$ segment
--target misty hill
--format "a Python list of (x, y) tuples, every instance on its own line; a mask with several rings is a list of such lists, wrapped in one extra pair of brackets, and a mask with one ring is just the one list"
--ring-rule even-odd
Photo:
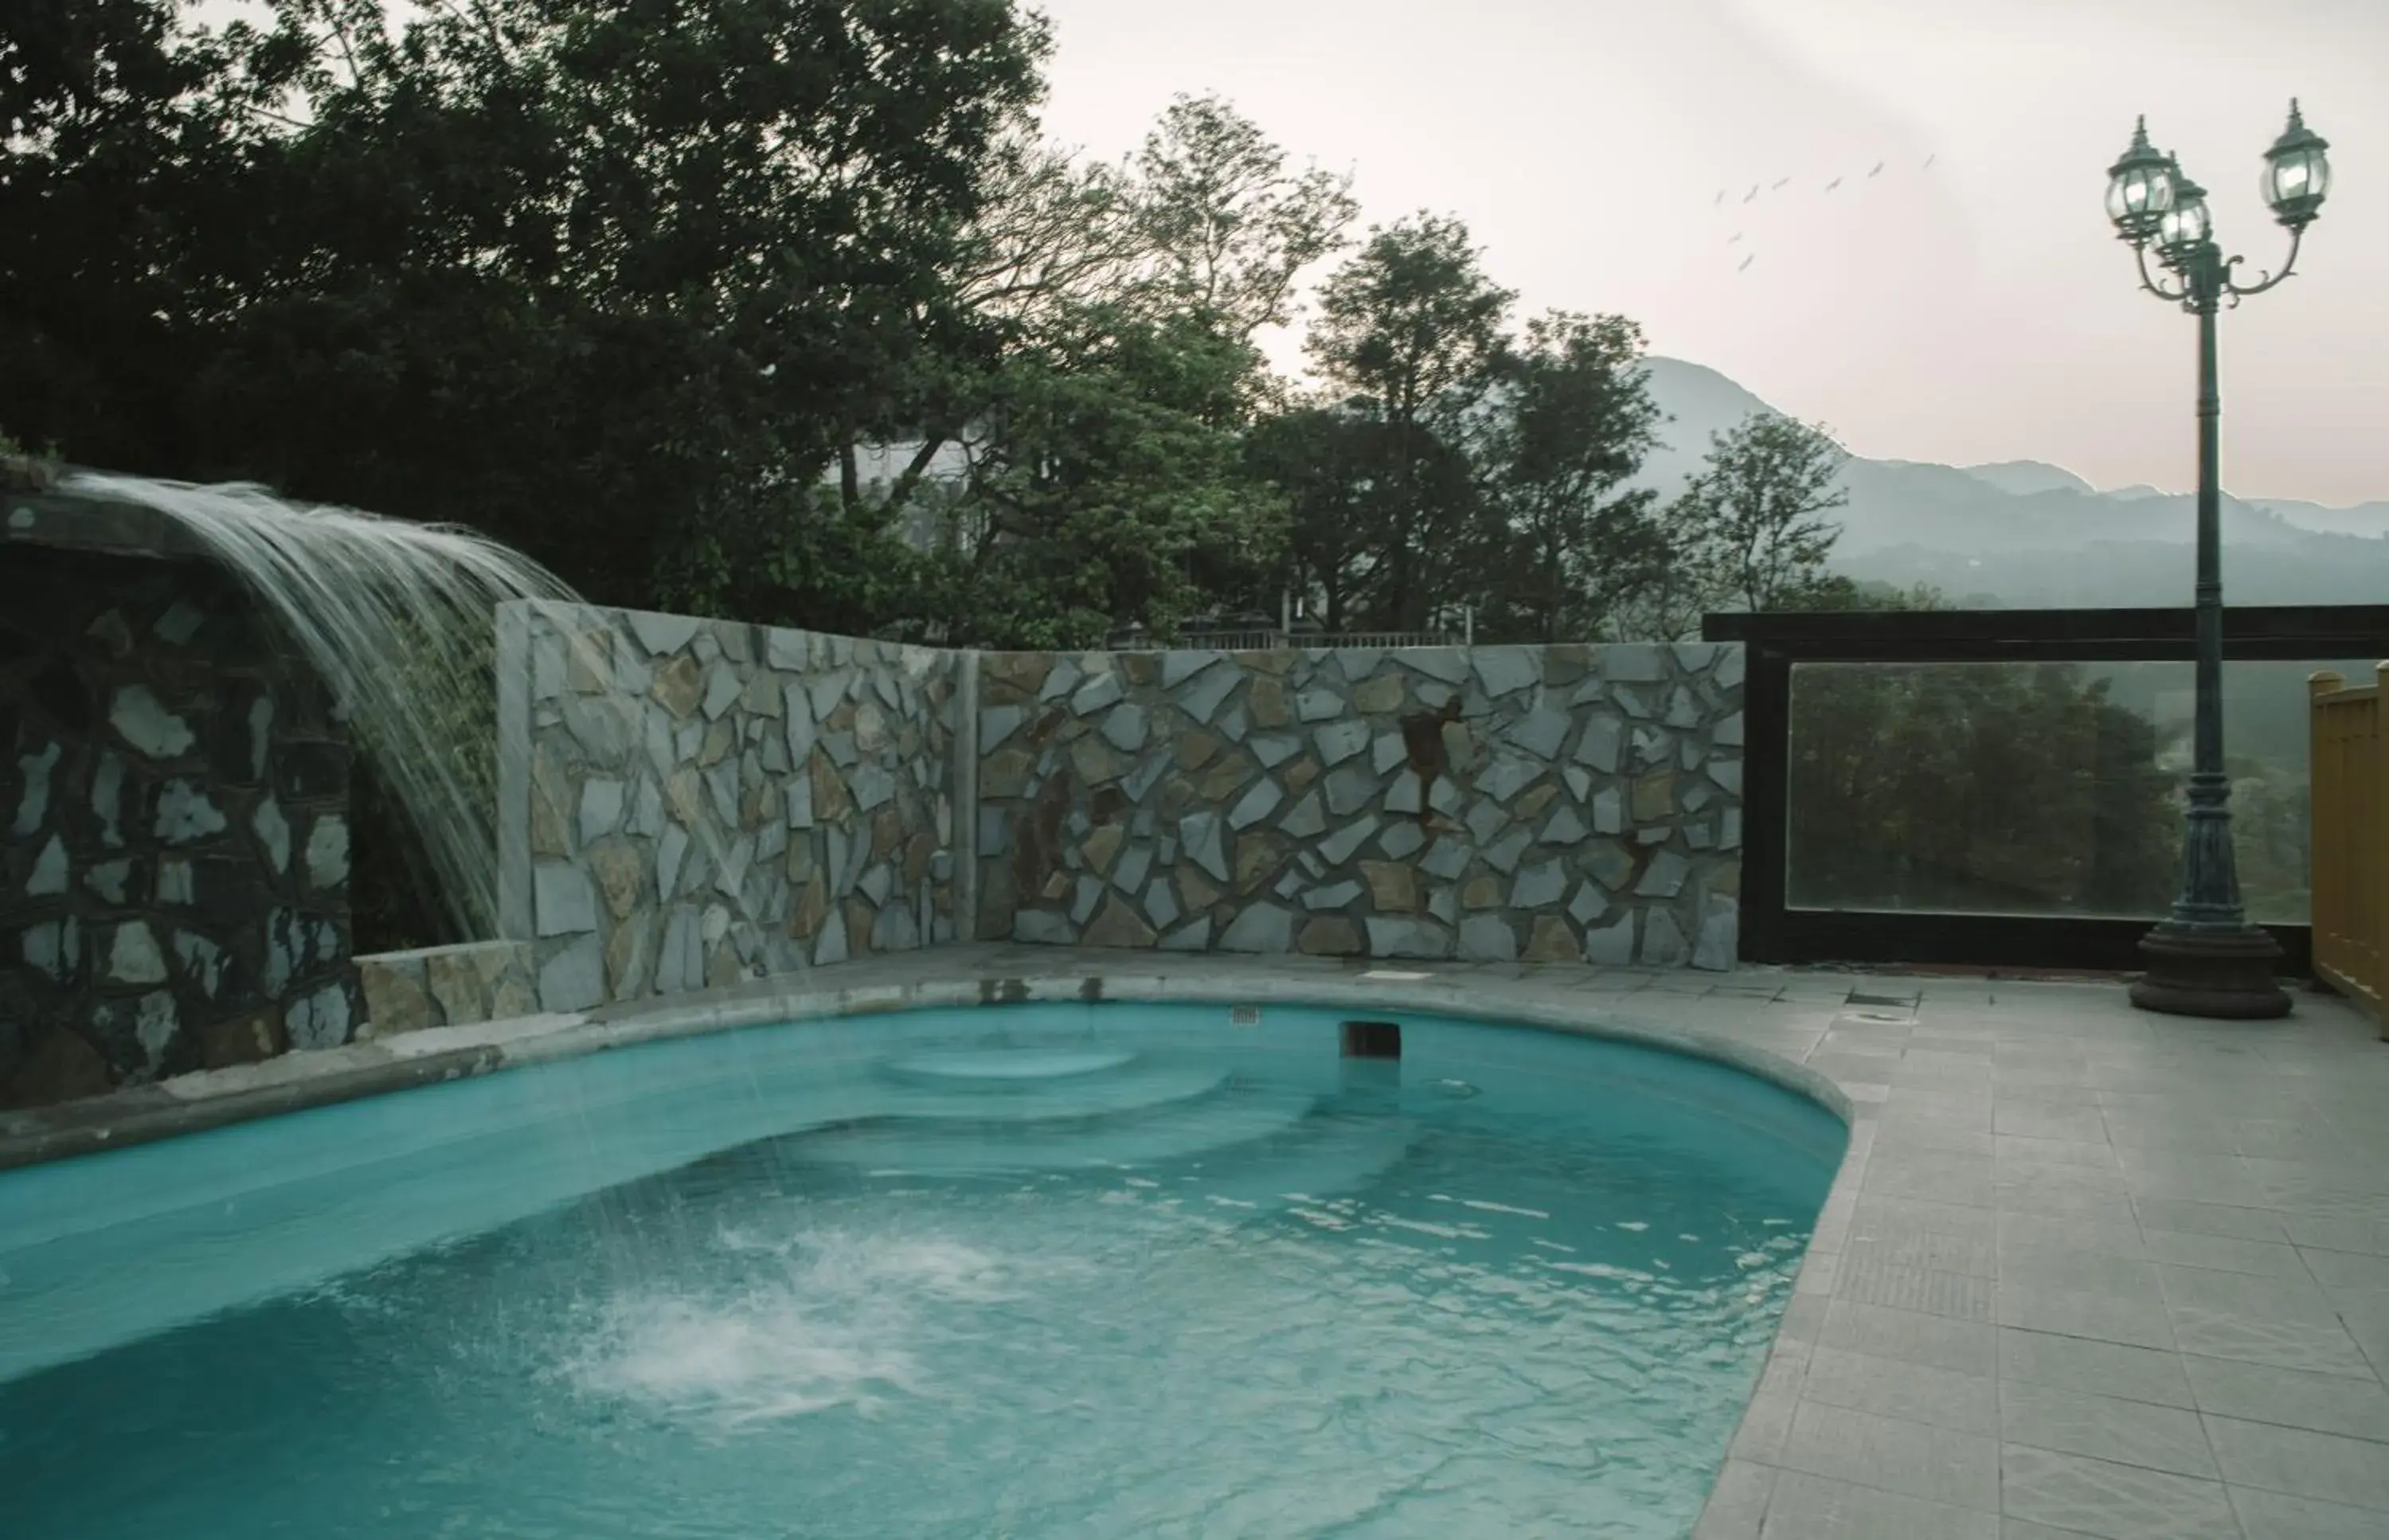
[[(2142, 487), (2104, 494), (2061, 467), (2026, 460), (1970, 467), (1853, 457), (1844, 471), (1848, 500), (1833, 566), (1855, 577), (1934, 584), (1955, 595), (1993, 594), (2009, 607), (2169, 605), (2188, 603), (2192, 574), (2196, 498)], [(2226, 592), (2235, 604), (2389, 603), (2389, 502), (2345, 509), (2226, 496), (2222, 503)], [(1715, 370), (1675, 359), (1648, 359), (1653, 398), (1670, 419), (1659, 429), (1664, 447), (1649, 458), (1638, 481), (1670, 497), (1700, 465), (1712, 435), (1773, 407)]]
[(2293, 526), (2319, 532), (2377, 539), (2389, 535), (2389, 501), (2376, 501), (2344, 508), (2332, 508), (2306, 501), (2255, 498), (2253, 503), (2280, 515)]
[(1967, 474), (2013, 495), (2029, 495), (2054, 490), (2086, 493), (2096, 491), (2089, 483), (2063, 468), (2036, 461), (2013, 461), (1963, 467)]

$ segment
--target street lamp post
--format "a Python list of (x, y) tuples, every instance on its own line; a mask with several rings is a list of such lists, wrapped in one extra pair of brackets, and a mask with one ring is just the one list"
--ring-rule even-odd
[[(2241, 257), (2224, 257), (2214, 239), (2204, 190), (2185, 175), (2172, 155), (2152, 148), (2141, 119), (2127, 154), (2111, 168), (2106, 207), (2119, 235), (2134, 250), (2142, 288), (2197, 315), (2199, 331), (2199, 471), (2196, 538), (2194, 751), (2179, 891), (2169, 916), (2140, 943), (2148, 971), (2129, 990), (2135, 1006), (2160, 1012), (2214, 1018), (2255, 1019), (2286, 1015), (2291, 1001), (2274, 974), (2281, 950), (2269, 933), (2247, 922), (2236, 872), (2222, 735), (2222, 605), (2219, 565), (2218, 395), (2217, 376), (2217, 308), (2274, 286), (2292, 274), (2304, 232), (2319, 214), (2331, 178), (2326, 142), (2306, 129), (2293, 100), (2286, 130), (2266, 153), (2262, 192), (2276, 219), (2293, 236), (2282, 271), (2243, 286), (2231, 277)], [(2147, 258), (2151, 244), (2178, 287), (2151, 275)]]

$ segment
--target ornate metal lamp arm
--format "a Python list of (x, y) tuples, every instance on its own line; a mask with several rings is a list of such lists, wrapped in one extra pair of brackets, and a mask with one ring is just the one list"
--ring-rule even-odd
[(2227, 260), (2222, 287), (2235, 308), (2242, 298), (2261, 293), (2278, 285), (2293, 274), (2302, 241), (2303, 229), (2292, 231), (2293, 239), (2289, 253), (2279, 274), (2265, 273), (2254, 285), (2243, 286), (2232, 283), (2229, 271), (2242, 262), (2243, 259), (2236, 256)]
[(2185, 302), (2191, 296), (2191, 288), (2186, 281), (2182, 289), (2176, 291), (2167, 289), (2153, 277), (2146, 264), (2146, 248), (2136, 243), (2133, 248), (2141, 286), (2145, 290), (2168, 302)]

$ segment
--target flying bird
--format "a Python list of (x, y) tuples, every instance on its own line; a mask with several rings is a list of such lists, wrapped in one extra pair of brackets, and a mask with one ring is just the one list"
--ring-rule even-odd
[(1738, 265), (1737, 272), (1745, 271), (1755, 260), (1755, 252), (1746, 258)]
[(1737, 233), (1731, 237), (1727, 243), (1729, 246), (1740, 243), (1744, 238), (1744, 233)]
[(1773, 185), (1771, 190), (1780, 190), (1790, 184), (1793, 178), (1787, 177)]
[(1844, 178), (1837, 176), (1826, 185), (1823, 190), (1829, 193), (1841, 185)]
[(1877, 175), (1884, 169), (1886, 162), (1878, 161), (1868, 174), (1870, 178)]
[(1745, 204), (1755, 199), (1760, 190), (1759, 185), (1755, 184), (1743, 201)]
[(1937, 159), (1937, 151), (1934, 155), (1929, 155), (1921, 169), (1929, 170)]
[(1726, 191), (1721, 188), (1717, 195), (1712, 207), (1720, 206), (1727, 195)]

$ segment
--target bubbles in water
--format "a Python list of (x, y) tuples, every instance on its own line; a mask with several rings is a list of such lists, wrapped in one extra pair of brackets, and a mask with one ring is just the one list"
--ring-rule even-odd
[(696, 1420), (730, 1432), (841, 1406), (872, 1416), (894, 1397), (935, 1395), (935, 1375), (923, 1357), (944, 1337), (941, 1306), (996, 1305), (1016, 1297), (1031, 1274), (1053, 1272), (1057, 1263), (1028, 1264), (935, 1235), (800, 1229), (779, 1235), (747, 1225), (723, 1229), (716, 1239), (717, 1261), (727, 1258), (732, 1278), (713, 1289), (627, 1291), (600, 1302), (571, 1341), (561, 1368), (570, 1382), (587, 1396), (632, 1403), (675, 1420)]

